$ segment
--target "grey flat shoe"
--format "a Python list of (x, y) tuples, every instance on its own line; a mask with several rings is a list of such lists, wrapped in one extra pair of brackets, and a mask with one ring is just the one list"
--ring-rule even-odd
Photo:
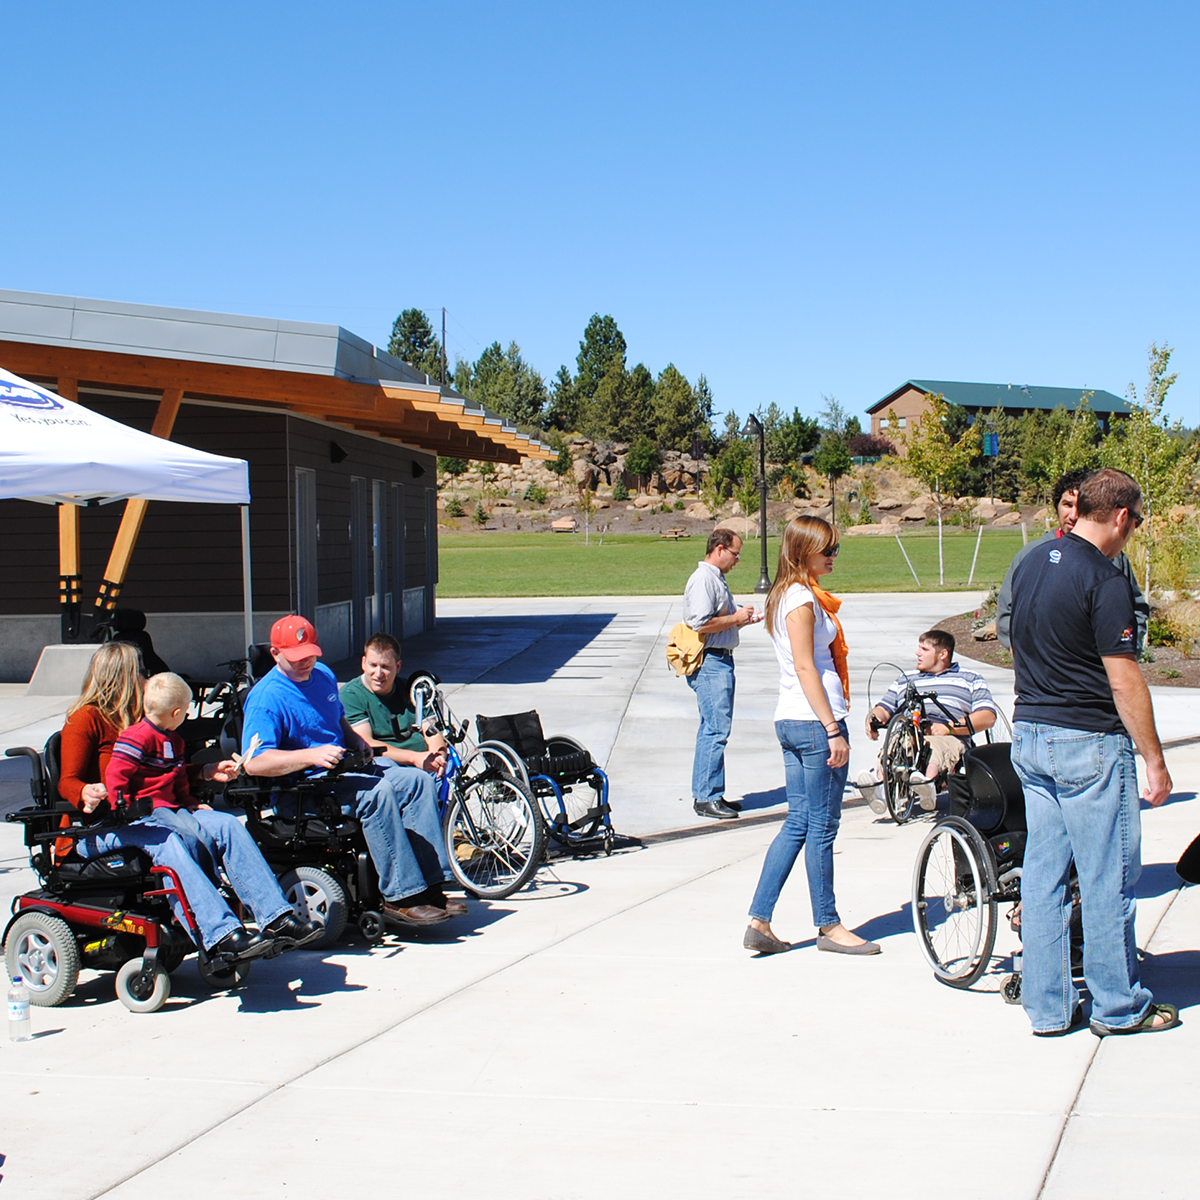
[(844, 945), (834, 941), (823, 934), (819, 934), (817, 938), (817, 949), (841, 954), (861, 956), (879, 954), (882, 948), (879, 944), (869, 941), (856, 945)]
[(744, 948), (763, 954), (769, 954), (785, 952), (792, 948), (791, 944), (778, 939), (771, 934), (763, 933), (752, 926), (748, 926), (744, 936), (743, 943)]

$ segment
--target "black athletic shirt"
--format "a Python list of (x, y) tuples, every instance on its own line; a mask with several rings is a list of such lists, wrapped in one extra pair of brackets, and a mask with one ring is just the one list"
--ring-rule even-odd
[(1107, 733), (1124, 733), (1101, 657), (1135, 655), (1136, 629), (1132, 593), (1124, 574), (1091, 543), (1071, 533), (1054, 542), (1040, 544), (1019, 563), (1012, 578), (1013, 605), (1010, 629), (1016, 680), (1015, 720)]

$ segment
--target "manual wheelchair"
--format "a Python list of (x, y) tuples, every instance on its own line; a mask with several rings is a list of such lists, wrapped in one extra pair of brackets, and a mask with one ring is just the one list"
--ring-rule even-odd
[[(950, 809), (924, 838), (917, 857), (912, 884), (912, 916), (920, 948), (938, 980), (951, 986), (965, 989), (976, 983), (988, 968), (997, 935), (1000, 905), (1011, 904), (1009, 918), (1015, 932), (1020, 933), (1021, 878), (1027, 837), (1023, 788), (1011, 763), (1009, 742), (993, 742), (965, 750), (959, 769), (948, 777)], [(1076, 973), (1082, 966), (1083, 933), (1078, 883), (1072, 866), (1069, 885), (1072, 891), (1071, 954)], [(1020, 951), (1014, 955), (1013, 972), (1002, 982), (1001, 991), (1006, 1002), (1019, 1004), (1021, 983)]]
[[(61, 1004), (74, 992), (81, 968), (116, 969), (115, 994), (131, 1012), (152, 1012), (162, 1007), (170, 995), (170, 973), (194, 952), (201, 977), (214, 990), (242, 984), (249, 974), (250, 962), (204, 951), (192, 911), (176, 874), (168, 867), (153, 865), (148, 855), (134, 847), (118, 848), (84, 860), (73, 851), (59, 860), (54, 847), (60, 838), (76, 841), (96, 829), (76, 822), (80, 812), (58, 794), (60, 734), (53, 734), (42, 755), (27, 747), (8, 749), (5, 755), (25, 757), (30, 763), (32, 806), (7, 814), (6, 820), (23, 824), (30, 862), (42, 885), (39, 890), (16, 897), (2, 938), (9, 977), (20, 974), (34, 1005), (52, 1007)], [(117, 797), (115, 819), (123, 822), (144, 814), (138, 805), (126, 805)], [(177, 922), (168, 902), (174, 896), (181, 904), (185, 928)], [(228, 896), (232, 908), (238, 912), (236, 896)]]

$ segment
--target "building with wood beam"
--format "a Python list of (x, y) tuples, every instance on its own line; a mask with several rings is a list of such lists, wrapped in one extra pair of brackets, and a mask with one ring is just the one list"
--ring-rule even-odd
[[(487, 410), (340, 327), (0, 290), (0, 366), (113, 419), (197, 449), (246, 460), (249, 465), (252, 571), (256, 637), (263, 638), (276, 617), (295, 610), (314, 620), (328, 659), (348, 658), (371, 632), (386, 629), (400, 638), (433, 627), (437, 579), (436, 456), (514, 463), (525, 457), (553, 458), (552, 451)], [(5, 566), (0, 593), (0, 680), (27, 680), (43, 645), (88, 634), (95, 619), (119, 604), (142, 609), (160, 653), (174, 669), (207, 676), (218, 662), (243, 654), (240, 514), (228, 505), (133, 501), (81, 508), (0, 500), (0, 550)]]

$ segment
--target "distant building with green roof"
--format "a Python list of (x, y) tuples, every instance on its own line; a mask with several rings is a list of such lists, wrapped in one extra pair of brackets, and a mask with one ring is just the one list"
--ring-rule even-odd
[[(1103, 389), (1052, 387), (928, 380), (909, 380), (866, 409), (871, 418), (871, 434), (902, 442), (907, 428), (927, 410), (929, 397), (940, 393), (948, 403), (959, 405), (967, 411), (972, 421), (982, 413), (985, 417), (999, 406), (1007, 415), (1016, 417), (1030, 411), (1052, 411), (1060, 406), (1073, 412), (1086, 395), (1088, 404), (1106, 432), (1112, 419), (1127, 417), (1131, 411), (1126, 401)], [(892, 425), (889, 413), (895, 411), (896, 423)]]

